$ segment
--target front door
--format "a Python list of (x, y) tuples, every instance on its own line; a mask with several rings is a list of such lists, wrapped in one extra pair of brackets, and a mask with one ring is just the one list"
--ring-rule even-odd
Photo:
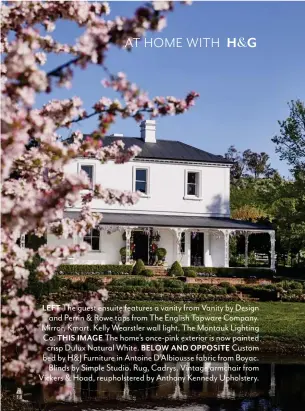
[(140, 231), (134, 231), (133, 234), (133, 242), (135, 246), (135, 249), (133, 253), (133, 259), (135, 260), (142, 259), (144, 263), (144, 264), (148, 264), (148, 259), (149, 239), (149, 235), (147, 235)]
[(191, 233), (191, 265), (194, 266), (204, 266), (204, 233)]

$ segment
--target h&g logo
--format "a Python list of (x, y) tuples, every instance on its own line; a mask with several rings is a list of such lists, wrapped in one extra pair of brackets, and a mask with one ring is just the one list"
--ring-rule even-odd
[(241, 38), (227, 38), (227, 48), (232, 47), (247, 48), (245, 47), (255, 48), (256, 46), (256, 38), (250, 38), (246, 39), (243, 37), (239, 37)]

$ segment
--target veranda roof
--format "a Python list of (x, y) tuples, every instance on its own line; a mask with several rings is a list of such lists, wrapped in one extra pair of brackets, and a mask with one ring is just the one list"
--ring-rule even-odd
[(147, 214), (125, 213), (111, 213), (103, 212), (103, 219), (101, 224), (109, 225), (130, 226), (140, 226), (147, 227), (151, 226), (162, 227), (170, 227), (193, 228), (202, 229), (206, 228), (215, 229), (250, 230), (253, 231), (272, 230), (272, 226), (258, 224), (246, 221), (236, 220), (229, 218), (212, 217), (165, 215)]

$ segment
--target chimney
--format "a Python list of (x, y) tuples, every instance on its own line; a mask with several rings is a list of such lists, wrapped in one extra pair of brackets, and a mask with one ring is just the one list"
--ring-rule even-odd
[(156, 143), (156, 124), (155, 120), (145, 120), (141, 122), (140, 126), (141, 134), (141, 138), (147, 143)]

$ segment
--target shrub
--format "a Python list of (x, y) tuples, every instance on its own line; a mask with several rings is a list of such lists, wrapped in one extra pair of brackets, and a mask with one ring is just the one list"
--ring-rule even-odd
[(142, 275), (146, 277), (152, 277), (154, 276), (154, 272), (150, 269), (145, 269), (141, 272), (141, 276)]
[(158, 248), (156, 253), (159, 260), (163, 260), (166, 257), (167, 251), (165, 248)]
[(181, 281), (174, 279), (163, 279), (162, 281), (164, 285), (165, 290), (166, 288), (171, 290), (174, 289), (180, 289), (182, 290), (184, 285)]
[(37, 275), (37, 266), (43, 261), (39, 257), (35, 257), (31, 263), (27, 263), (25, 267), (29, 269), (29, 274), (28, 285), (26, 291), (26, 293), (32, 294), (38, 301), (44, 296), (49, 294), (58, 292), (67, 286), (69, 288), (72, 284), (70, 280), (66, 280), (55, 274), (52, 279), (48, 281), (44, 282), (40, 281)]
[[(302, 290), (303, 288), (303, 284), (301, 282), (295, 281), (289, 281), (285, 280), (277, 284), (277, 286), (281, 287), (285, 290)], [(305, 283), (304, 284), (305, 286)]]
[(302, 290), (303, 287), (301, 282), (293, 281), (292, 280), (289, 284), (289, 285), (288, 289), (289, 288), (292, 290)]
[(122, 257), (126, 257), (126, 247), (122, 247), (120, 250), (120, 254)]
[(254, 276), (258, 278), (273, 278), (274, 272), (270, 269), (253, 267), (249, 268), (241, 267), (214, 267), (194, 266), (189, 267), (183, 267), (184, 272), (191, 270), (193, 270), (198, 273), (206, 274), (207, 276), (212, 275), (220, 277), (232, 277), (245, 278), (249, 277)]
[(185, 275), (186, 277), (193, 278), (197, 277), (197, 274), (195, 270), (187, 270), (186, 272), (185, 270)]
[(220, 285), (219, 286), (224, 288), (228, 294), (232, 294), (237, 292), (237, 288), (232, 284), (228, 282), (222, 282), (218, 284)]
[(186, 293), (198, 293), (199, 289), (199, 285), (197, 284), (185, 284), (183, 290)]
[(140, 275), (145, 268), (144, 262), (140, 259), (139, 258), (136, 262), (136, 263), (133, 268), (132, 273), (135, 275)]
[(63, 275), (117, 275), (132, 274), (132, 265), (113, 265), (111, 264), (107, 265), (103, 265), (91, 264), (93, 265), (85, 264), (62, 264), (57, 268), (56, 273)]
[(112, 281), (108, 287), (113, 285), (118, 286), (132, 285), (133, 286), (145, 286), (149, 283), (148, 282), (145, 278), (139, 276), (139, 277), (134, 276), (136, 277), (122, 278), (117, 278), (113, 280)]
[(208, 284), (200, 284), (199, 291), (200, 293), (207, 294), (209, 293), (212, 286)]
[(168, 273), (169, 276), (184, 276), (184, 272), (179, 262), (177, 261), (175, 261), (171, 267)]

